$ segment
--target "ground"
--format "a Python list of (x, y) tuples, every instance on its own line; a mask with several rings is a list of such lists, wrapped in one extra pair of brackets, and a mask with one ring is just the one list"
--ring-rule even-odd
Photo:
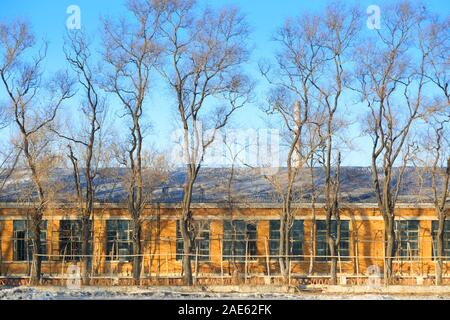
[(286, 293), (278, 292), (280, 288), (275, 289), (271, 292), (266, 289), (262, 292), (236, 292), (232, 290), (223, 290), (224, 292), (217, 292), (205, 291), (200, 288), (189, 289), (178, 287), (154, 287), (148, 288), (126, 287), (89, 287), (78, 289), (70, 289), (66, 287), (0, 287), (0, 300), (85, 300), (93, 299), (100, 300), (126, 300), (130, 299), (147, 300), (164, 300), (215, 299), (226, 300), (230, 299), (247, 300), (419, 300), (428, 300), (433, 299), (450, 300), (450, 294), (446, 291), (434, 293), (431, 287), (429, 293), (425, 293), (423, 289), (421, 293), (414, 292), (390, 293), (369, 293), (317, 292), (317, 290), (309, 292)]

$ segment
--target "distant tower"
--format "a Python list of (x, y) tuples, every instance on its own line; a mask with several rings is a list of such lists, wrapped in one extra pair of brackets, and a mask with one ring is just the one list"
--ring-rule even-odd
[[(293, 106), (294, 116), (294, 120), (296, 128), (297, 131), (299, 126), (301, 121), (300, 117), (301, 107), (300, 101), (296, 101)], [(296, 167), (300, 167), (301, 165), (301, 158), (300, 153), (301, 141), (299, 140), (297, 144), (296, 150), (294, 152), (294, 166)]]

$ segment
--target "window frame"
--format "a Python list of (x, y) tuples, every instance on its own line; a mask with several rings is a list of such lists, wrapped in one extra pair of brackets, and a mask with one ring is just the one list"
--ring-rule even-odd
[[(289, 252), (290, 260), (295, 261), (304, 261), (303, 253), (304, 255), (304, 220), (294, 220), (290, 231), (290, 235)], [(270, 259), (274, 260), (278, 259), (279, 252), (280, 230), (280, 224), (281, 224), (279, 220), (269, 220), (269, 249)], [(298, 239), (296, 239), (296, 233), (299, 233)], [(296, 248), (295, 244), (299, 244), (299, 248)], [(300, 252), (295, 253), (296, 249)], [(299, 226), (299, 230), (295, 229)]]
[[(257, 243), (258, 239), (257, 236), (258, 230), (256, 222), (244, 220), (224, 220), (223, 223), (222, 256), (222, 261), (231, 261), (234, 259), (235, 262), (245, 262), (245, 258), (247, 255), (247, 261), (257, 261)], [(236, 234), (236, 238), (234, 241), (234, 252), (230, 252), (233, 248), (233, 236), (230, 232), (228, 235), (228, 231), (232, 231), (234, 225), (235, 226)]]
[[(83, 240), (82, 235), (82, 220), (78, 219), (65, 219), (60, 221), (59, 229), (58, 246), (58, 250), (59, 256), (63, 256), (66, 261), (80, 261), (82, 253), (82, 244)], [(92, 221), (89, 221), (89, 227), (90, 235), (88, 251), (88, 255), (92, 255), (93, 249), (92, 233), (93, 229)], [(61, 250), (63, 250), (64, 243), (70, 244), (70, 250), (65, 252)], [(62, 234), (68, 232), (69, 234), (68, 236), (64, 236), (64, 239), (62, 239)], [(63, 230), (63, 226), (69, 225), (69, 228)]]
[[(326, 220), (316, 220), (315, 237), (315, 250), (316, 256), (314, 261), (319, 262), (327, 263), (331, 261), (331, 259), (329, 256), (329, 247), (326, 238)], [(350, 226), (350, 220), (340, 220), (341, 226), (341, 237), (338, 252), (339, 250), (340, 261), (347, 262), (351, 261), (350, 254), (351, 239)], [(336, 236), (337, 228), (337, 221), (332, 219), (331, 224), (331, 232), (332, 236)], [(325, 249), (319, 248), (319, 243), (325, 245)], [(319, 254), (319, 250), (325, 250), (325, 254)], [(324, 239), (319, 241), (319, 237)], [(318, 256), (325, 256), (323, 257), (316, 257)], [(346, 245), (346, 247), (342, 246)], [(321, 226), (321, 228), (318, 227)]]
[[(444, 254), (443, 261), (450, 261), (450, 220), (446, 220), (444, 226)], [(437, 220), (432, 220), (432, 229), (431, 227), (432, 235), (432, 256), (434, 261), (438, 260), (437, 259), (436, 257), (437, 255), (437, 237), (438, 225), (439, 221)], [(445, 252), (448, 251), (448, 254)]]
[[(419, 237), (420, 227), (420, 220), (410, 219), (412, 220), (395, 220), (394, 228), (395, 236), (395, 244), (394, 242), (395, 255), (394, 259), (396, 262), (400, 262), (419, 261), (420, 257), (420, 241)], [(402, 244), (412, 242), (417, 244), (417, 247), (410, 250), (416, 254), (411, 256), (411, 260), (408, 256), (406, 256), (399, 254), (405, 250), (409, 250), (401, 247)], [(399, 230), (399, 226), (405, 225), (405, 223), (408, 227), (406, 231), (407, 233), (407, 239), (405, 240), (399, 238), (405, 230)], [(417, 226), (416, 230), (410, 230), (409, 225), (413, 223), (418, 225)], [(416, 234), (416, 240), (409, 240), (410, 234)]]
[[(131, 262), (133, 253), (133, 235), (132, 220), (118, 219), (107, 219), (106, 222), (106, 235), (105, 239), (106, 243), (106, 261), (113, 262)], [(127, 250), (127, 254), (123, 255), (120, 252), (120, 250)], [(113, 248), (116, 248), (114, 254), (110, 254)], [(111, 227), (115, 224), (114, 228)]]
[[(202, 235), (200, 238), (197, 236), (193, 245), (191, 254), (195, 256), (198, 244), (199, 246), (205, 245), (205, 248), (199, 248), (198, 262), (211, 262), (211, 223), (208, 221), (195, 221), (196, 228), (202, 228), (196, 232)], [(181, 233), (180, 222), (181, 221), (177, 220), (176, 227), (176, 261), (182, 261), (182, 256), (184, 249), (184, 242)], [(203, 252), (208, 254), (201, 253)]]
[[(31, 220), (18, 219), (13, 221), (13, 261), (19, 263), (28, 263), (32, 261), (33, 249), (33, 231), (31, 228)], [(48, 220), (41, 220), (41, 232), (40, 243), (41, 241), (40, 249), (41, 261), (48, 261), (48, 246), (47, 242), (48, 236)], [(18, 241), (23, 242), (21, 250), (24, 251), (24, 258), (18, 259)], [(18, 238), (16, 234), (19, 232), (23, 232), (23, 237)], [(24, 225), (17, 231), (19, 223)]]

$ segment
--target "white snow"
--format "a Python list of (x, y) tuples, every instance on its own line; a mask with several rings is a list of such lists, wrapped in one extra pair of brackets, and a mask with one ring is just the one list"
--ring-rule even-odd
[(88, 300), (92, 299), (99, 300), (178, 300), (201, 299), (226, 300), (232, 299), (245, 300), (420, 300), (441, 299), (450, 300), (450, 295), (446, 294), (433, 294), (429, 295), (421, 294), (332, 294), (308, 293), (291, 294), (275, 293), (241, 293), (237, 292), (219, 293), (208, 292), (195, 288), (190, 292), (172, 287), (166, 287), (162, 288), (156, 287), (143, 288), (131, 287), (87, 287), (75, 290), (64, 287), (16, 287), (12, 288), (0, 287), (0, 300)]

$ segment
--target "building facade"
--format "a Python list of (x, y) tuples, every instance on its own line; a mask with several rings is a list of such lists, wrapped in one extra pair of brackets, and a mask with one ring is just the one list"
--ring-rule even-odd
[[(222, 204), (198, 203), (193, 206), (193, 213), (196, 229), (195, 249), (192, 253), (193, 270), (196, 283), (230, 284), (235, 283), (276, 283), (281, 281), (278, 262), (280, 206), (273, 204), (238, 204), (230, 208)], [(342, 284), (365, 283), (370, 276), (382, 276), (384, 265), (384, 225), (382, 217), (374, 204), (343, 204), (341, 219), (341, 240), (338, 259), (338, 273)], [(394, 261), (395, 281), (399, 283), (433, 283), (435, 275), (435, 238), (437, 217), (432, 205), (402, 204), (397, 207), (396, 236), (396, 255)], [(99, 283), (126, 282), (132, 278), (132, 222), (125, 206), (114, 204), (97, 204), (92, 223), (92, 240), (89, 257), (91, 278)], [(144, 258), (141, 278), (144, 283), (161, 283), (174, 284), (181, 283), (183, 247), (178, 225), (180, 210), (177, 205), (161, 204), (145, 209), (142, 241)], [(289, 245), (291, 264), (289, 279), (290, 283), (327, 283), (330, 261), (326, 239), (325, 211), (320, 207), (314, 210), (309, 205), (297, 205)], [(67, 205), (53, 207), (46, 212), (42, 226), (41, 243), (42, 270), (44, 281), (56, 281), (66, 279), (69, 268), (81, 267), (80, 259), (81, 251), (80, 222), (75, 209)], [(31, 269), (31, 246), (27, 208), (10, 203), (0, 205), (0, 231), (1, 247), (0, 274), (2, 281), (26, 281)], [(445, 236), (445, 256), (450, 256), (450, 222), (447, 222)], [(444, 282), (448, 282), (450, 264), (444, 262)]]

